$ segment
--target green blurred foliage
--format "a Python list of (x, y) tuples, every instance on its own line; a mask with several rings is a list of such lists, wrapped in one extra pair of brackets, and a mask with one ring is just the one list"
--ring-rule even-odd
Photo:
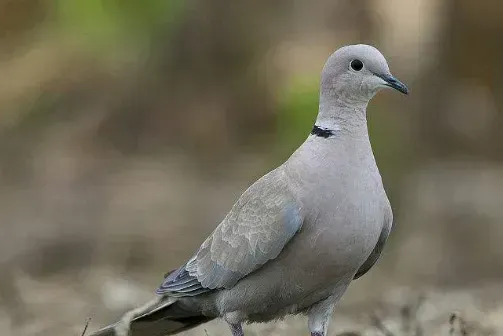
[(293, 78), (280, 94), (280, 100), (278, 108), (277, 125), (277, 140), (279, 155), (278, 156), (282, 157), (294, 151), (306, 138), (310, 130), (309, 125), (313, 125), (318, 111), (319, 95), (319, 80), (318, 76), (303, 78)]
[[(45, 3), (45, 12), (51, 13), (42, 25), (44, 29), (37, 28), (42, 33), (55, 32), (58, 38), (63, 37), (72, 43), (71, 47), (79, 50), (75, 55), (86, 54), (82, 59), (86, 59), (87, 54), (91, 54), (92, 61), (105, 65), (107, 60), (117, 63), (123, 59), (144, 62), (145, 51), (150, 49), (151, 41), (160, 35), (167, 38), (173, 27), (183, 18), (184, 1), (178, 0), (147, 0), (143, 1), (127, 0), (51, 0)], [(8, 111), (9, 119), (4, 118), (0, 126), (0, 130), (12, 129), (21, 133), (25, 130), (43, 132), (42, 126), (51, 124), (68, 115), (69, 108), (63, 113), (58, 113), (58, 108), (67, 104), (72, 106), (72, 95), (63, 90), (51, 88), (50, 84), (35, 90), (27, 89), (20, 98), (11, 101)], [(69, 64), (62, 64), (62, 67), (78, 64), (79, 61), (72, 62), (67, 60)], [(65, 83), (64, 75), (54, 77)], [(73, 88), (68, 80), (65, 88)], [(48, 37), (40, 36), (41, 41)], [(46, 79), (34, 78), (35, 81)], [(58, 56), (58, 50), (53, 53)]]
[(180, 0), (145, 0), (141, 1), (129, 0), (54, 0), (54, 10), (56, 14), (56, 21), (59, 26), (58, 28), (83, 42), (90, 43), (96, 47), (114, 46), (118, 43), (145, 42), (156, 32), (162, 28), (164, 32), (169, 29), (169, 25), (177, 21), (180, 15), (184, 3)]

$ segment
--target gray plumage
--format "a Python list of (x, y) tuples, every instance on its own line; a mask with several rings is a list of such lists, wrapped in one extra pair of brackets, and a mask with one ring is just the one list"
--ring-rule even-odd
[(354, 45), (341, 48), (331, 55), (322, 71), (320, 90), (319, 113), (312, 133), (284, 164), (265, 175), (245, 191), (222, 222), (204, 242), (191, 259), (178, 269), (168, 274), (157, 291), (158, 297), (144, 306), (127, 313), (117, 324), (104, 328), (93, 335), (116, 335), (150, 336), (172, 335), (220, 316), (227, 321), (234, 336), (243, 336), (241, 324), (245, 322), (260, 322), (274, 320), (289, 314), (305, 313), (308, 317), (308, 325), (312, 335), (324, 336), (334, 307), (352, 280), (364, 275), (377, 261), (391, 229), (392, 213), (372, 151), (366, 124), (366, 107), (371, 98), (383, 87), (392, 87), (404, 93), (408, 92), (406, 86), (392, 76), (385, 59), (377, 49), (366, 45)]

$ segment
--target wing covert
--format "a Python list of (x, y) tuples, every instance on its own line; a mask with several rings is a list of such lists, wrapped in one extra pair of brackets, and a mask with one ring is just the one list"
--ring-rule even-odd
[(289, 187), (287, 175), (281, 169), (276, 169), (260, 179), (245, 191), (221, 223), (205, 241), (191, 260), (180, 269), (170, 274), (158, 290), (158, 294), (171, 294), (171, 289), (175, 290), (185, 289), (183, 283), (187, 284), (188, 293), (192, 292), (197, 293), (204, 289), (208, 290), (222, 288), (231, 288), (243, 277), (259, 268), (269, 260), (276, 258), (284, 247), (302, 226), (303, 218), (300, 205)]

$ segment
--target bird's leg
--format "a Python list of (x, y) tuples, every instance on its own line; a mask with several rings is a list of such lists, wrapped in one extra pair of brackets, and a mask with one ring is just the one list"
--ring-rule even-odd
[(231, 330), (232, 334), (232, 336), (244, 336), (244, 334), (241, 323), (233, 323), (235, 324), (228, 323), (229, 326)]
[(330, 296), (323, 300), (318, 302), (311, 306), (308, 312), (308, 326), (312, 336), (326, 336), (329, 322), (335, 305), (335, 301), (336, 301), (334, 296)]
[(162, 296), (159, 296), (143, 305), (138, 308), (131, 310), (124, 314), (118, 323), (114, 327), (116, 336), (129, 336), (130, 326), (131, 322), (137, 317), (142, 315), (148, 312), (154, 308), (159, 304), (162, 299)]

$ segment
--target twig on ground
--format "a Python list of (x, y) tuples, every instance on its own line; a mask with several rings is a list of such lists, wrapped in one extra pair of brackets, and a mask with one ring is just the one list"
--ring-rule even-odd
[(91, 321), (91, 317), (88, 317), (86, 320), (86, 322), (83, 330), (80, 336), (85, 336), (85, 334), (88, 328), (90, 321)]
[(371, 317), (372, 325), (386, 336), (395, 336), (384, 324), (380, 318), (375, 314), (372, 314)]
[(401, 313), (403, 328), (403, 332), (407, 334), (412, 334), (413, 331), (415, 336), (423, 336), (424, 332), (420, 322), (418, 319), (418, 313), (425, 300), (425, 295), (421, 293), (413, 303), (405, 305), (401, 309)]
[[(467, 336), (468, 334), (465, 321), (460, 315), (456, 313), (452, 313), (449, 319), (450, 329), (450, 335), (455, 335), (455, 332), (459, 332), (462, 336)], [(458, 322), (457, 324), (455, 323)]]

